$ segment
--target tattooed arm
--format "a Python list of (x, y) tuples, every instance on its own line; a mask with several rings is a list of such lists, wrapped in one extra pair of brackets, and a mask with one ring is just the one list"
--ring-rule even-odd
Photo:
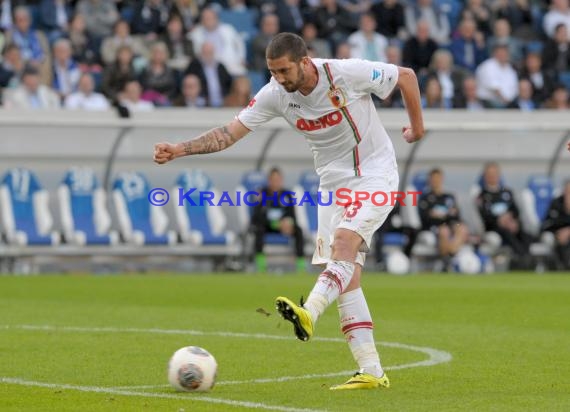
[(212, 129), (195, 139), (177, 144), (167, 143), (160, 143), (155, 145), (154, 152), (154, 161), (159, 164), (163, 164), (176, 158), (191, 155), (213, 153), (223, 150), (231, 146), (246, 135), (250, 131), (238, 120), (234, 120), (227, 125)]

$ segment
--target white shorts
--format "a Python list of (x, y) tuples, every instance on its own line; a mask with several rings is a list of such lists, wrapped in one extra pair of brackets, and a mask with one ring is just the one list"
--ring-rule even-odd
[[(354, 177), (341, 182), (331, 187), (319, 187), (322, 199), (320, 203), (328, 203), (329, 197), (328, 192), (332, 192), (333, 196), (331, 205), (318, 205), (318, 228), (316, 249), (313, 256), (312, 263), (316, 265), (327, 264), (330, 260), (332, 251), (331, 247), (336, 229), (342, 228), (354, 231), (362, 237), (363, 241), (355, 261), (364, 266), (366, 253), (369, 252), (373, 235), (384, 223), (394, 206), (390, 200), (390, 193), (398, 191), (399, 178), (397, 172), (384, 176), (374, 176)], [(388, 199), (385, 206), (376, 205), (384, 202), (380, 196), (375, 198), (377, 204), (373, 203), (371, 198), (349, 206), (336, 204), (337, 200), (345, 204), (346, 199), (337, 199), (335, 194), (337, 190), (342, 188), (350, 189), (353, 200), (356, 191), (365, 191), (372, 195), (375, 191), (387, 193)]]

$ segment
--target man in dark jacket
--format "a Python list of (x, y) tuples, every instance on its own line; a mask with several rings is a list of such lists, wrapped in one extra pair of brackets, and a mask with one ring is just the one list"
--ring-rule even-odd
[(202, 96), (206, 98), (209, 107), (223, 107), (224, 99), (228, 94), (231, 88), (232, 82), (232, 78), (223, 64), (217, 61), (214, 56), (214, 47), (211, 43), (205, 42), (202, 47), (200, 56), (192, 61), (186, 70), (185, 74), (195, 74), (201, 81)]
[(515, 202), (512, 191), (501, 184), (500, 177), (500, 170), (497, 163), (491, 162), (485, 165), (483, 176), (483, 183), (481, 192), (476, 200), (479, 212), (483, 221), (486, 231), (494, 231), (499, 234), (504, 244), (510, 247), (520, 260), (528, 260), (529, 248), (533, 238), (523, 230), (519, 215), (519, 210)]
[(269, 173), (268, 178), (268, 185), (260, 191), (261, 197), (255, 207), (252, 218), (252, 228), (255, 234), (255, 242), (256, 262), (257, 270), (261, 272), (266, 271), (266, 261), (263, 250), (266, 233), (280, 233), (287, 236), (293, 237), (295, 244), (295, 249), (297, 260), (297, 270), (304, 270), (305, 266), (304, 253), (304, 240), (302, 231), (297, 224), (295, 215), (293, 193), (283, 187), (283, 177), (281, 171), (277, 168), (272, 168)]
[(467, 227), (461, 220), (458, 205), (454, 195), (444, 191), (443, 182), (443, 172), (437, 168), (430, 171), (429, 176), (429, 191), (421, 195), (419, 201), (419, 212), (423, 230), (434, 232), (438, 239), (439, 252), (441, 257), (446, 258), (455, 255), (467, 241), (469, 233)]
[(570, 180), (567, 180), (564, 185), (564, 190), (563, 194), (552, 201), (547, 215), (542, 227), (543, 231), (549, 231), (554, 234), (556, 242), (556, 251), (562, 267), (566, 270), (570, 269)]

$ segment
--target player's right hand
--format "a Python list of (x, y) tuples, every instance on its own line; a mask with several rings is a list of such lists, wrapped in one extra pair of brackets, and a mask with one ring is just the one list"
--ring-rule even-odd
[(415, 132), (412, 128), (412, 127), (407, 126), (402, 128), (402, 133), (405, 140), (409, 143), (413, 143), (420, 140), (422, 138), (423, 134), (419, 134)]
[(160, 164), (164, 164), (172, 160), (176, 157), (177, 148), (177, 144), (165, 143), (159, 143), (154, 145), (154, 154), (153, 159), (155, 163)]

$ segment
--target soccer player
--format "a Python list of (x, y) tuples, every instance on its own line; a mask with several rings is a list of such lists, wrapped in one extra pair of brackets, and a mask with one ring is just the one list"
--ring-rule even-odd
[[(280, 33), (273, 38), (266, 50), (267, 65), (272, 77), (270, 81), (233, 120), (223, 126), (215, 128), (192, 140), (178, 144), (162, 143), (155, 145), (154, 162), (161, 164), (183, 156), (216, 152), (227, 148), (261, 125), (276, 117), (282, 117), (305, 137), (312, 151), (316, 170), (320, 177), (320, 190), (327, 192), (341, 188), (371, 192), (383, 191), (387, 193), (398, 190), (399, 177), (393, 145), (378, 117), (370, 93), (386, 99), (398, 85), (405, 103), (410, 125), (403, 128), (403, 137), (409, 144), (417, 141), (425, 134), (417, 79), (413, 70), (385, 63), (354, 59), (341, 60), (309, 58), (305, 43), (299, 36), (289, 33)], [(325, 265), (306, 301), (298, 305), (283, 296), (276, 299), (277, 309), (284, 318), (293, 323), (295, 335), (304, 342), (312, 337), (316, 323), (327, 307), (337, 299), (341, 328), (360, 370), (346, 382), (330, 389), (348, 389), (389, 387), (389, 380), (382, 368), (374, 342), (372, 317), (360, 285), (361, 270), (374, 233), (383, 223), (394, 205), (376, 206), (370, 201), (358, 200), (345, 207), (335, 204), (319, 207), (317, 245), (312, 263)]]

